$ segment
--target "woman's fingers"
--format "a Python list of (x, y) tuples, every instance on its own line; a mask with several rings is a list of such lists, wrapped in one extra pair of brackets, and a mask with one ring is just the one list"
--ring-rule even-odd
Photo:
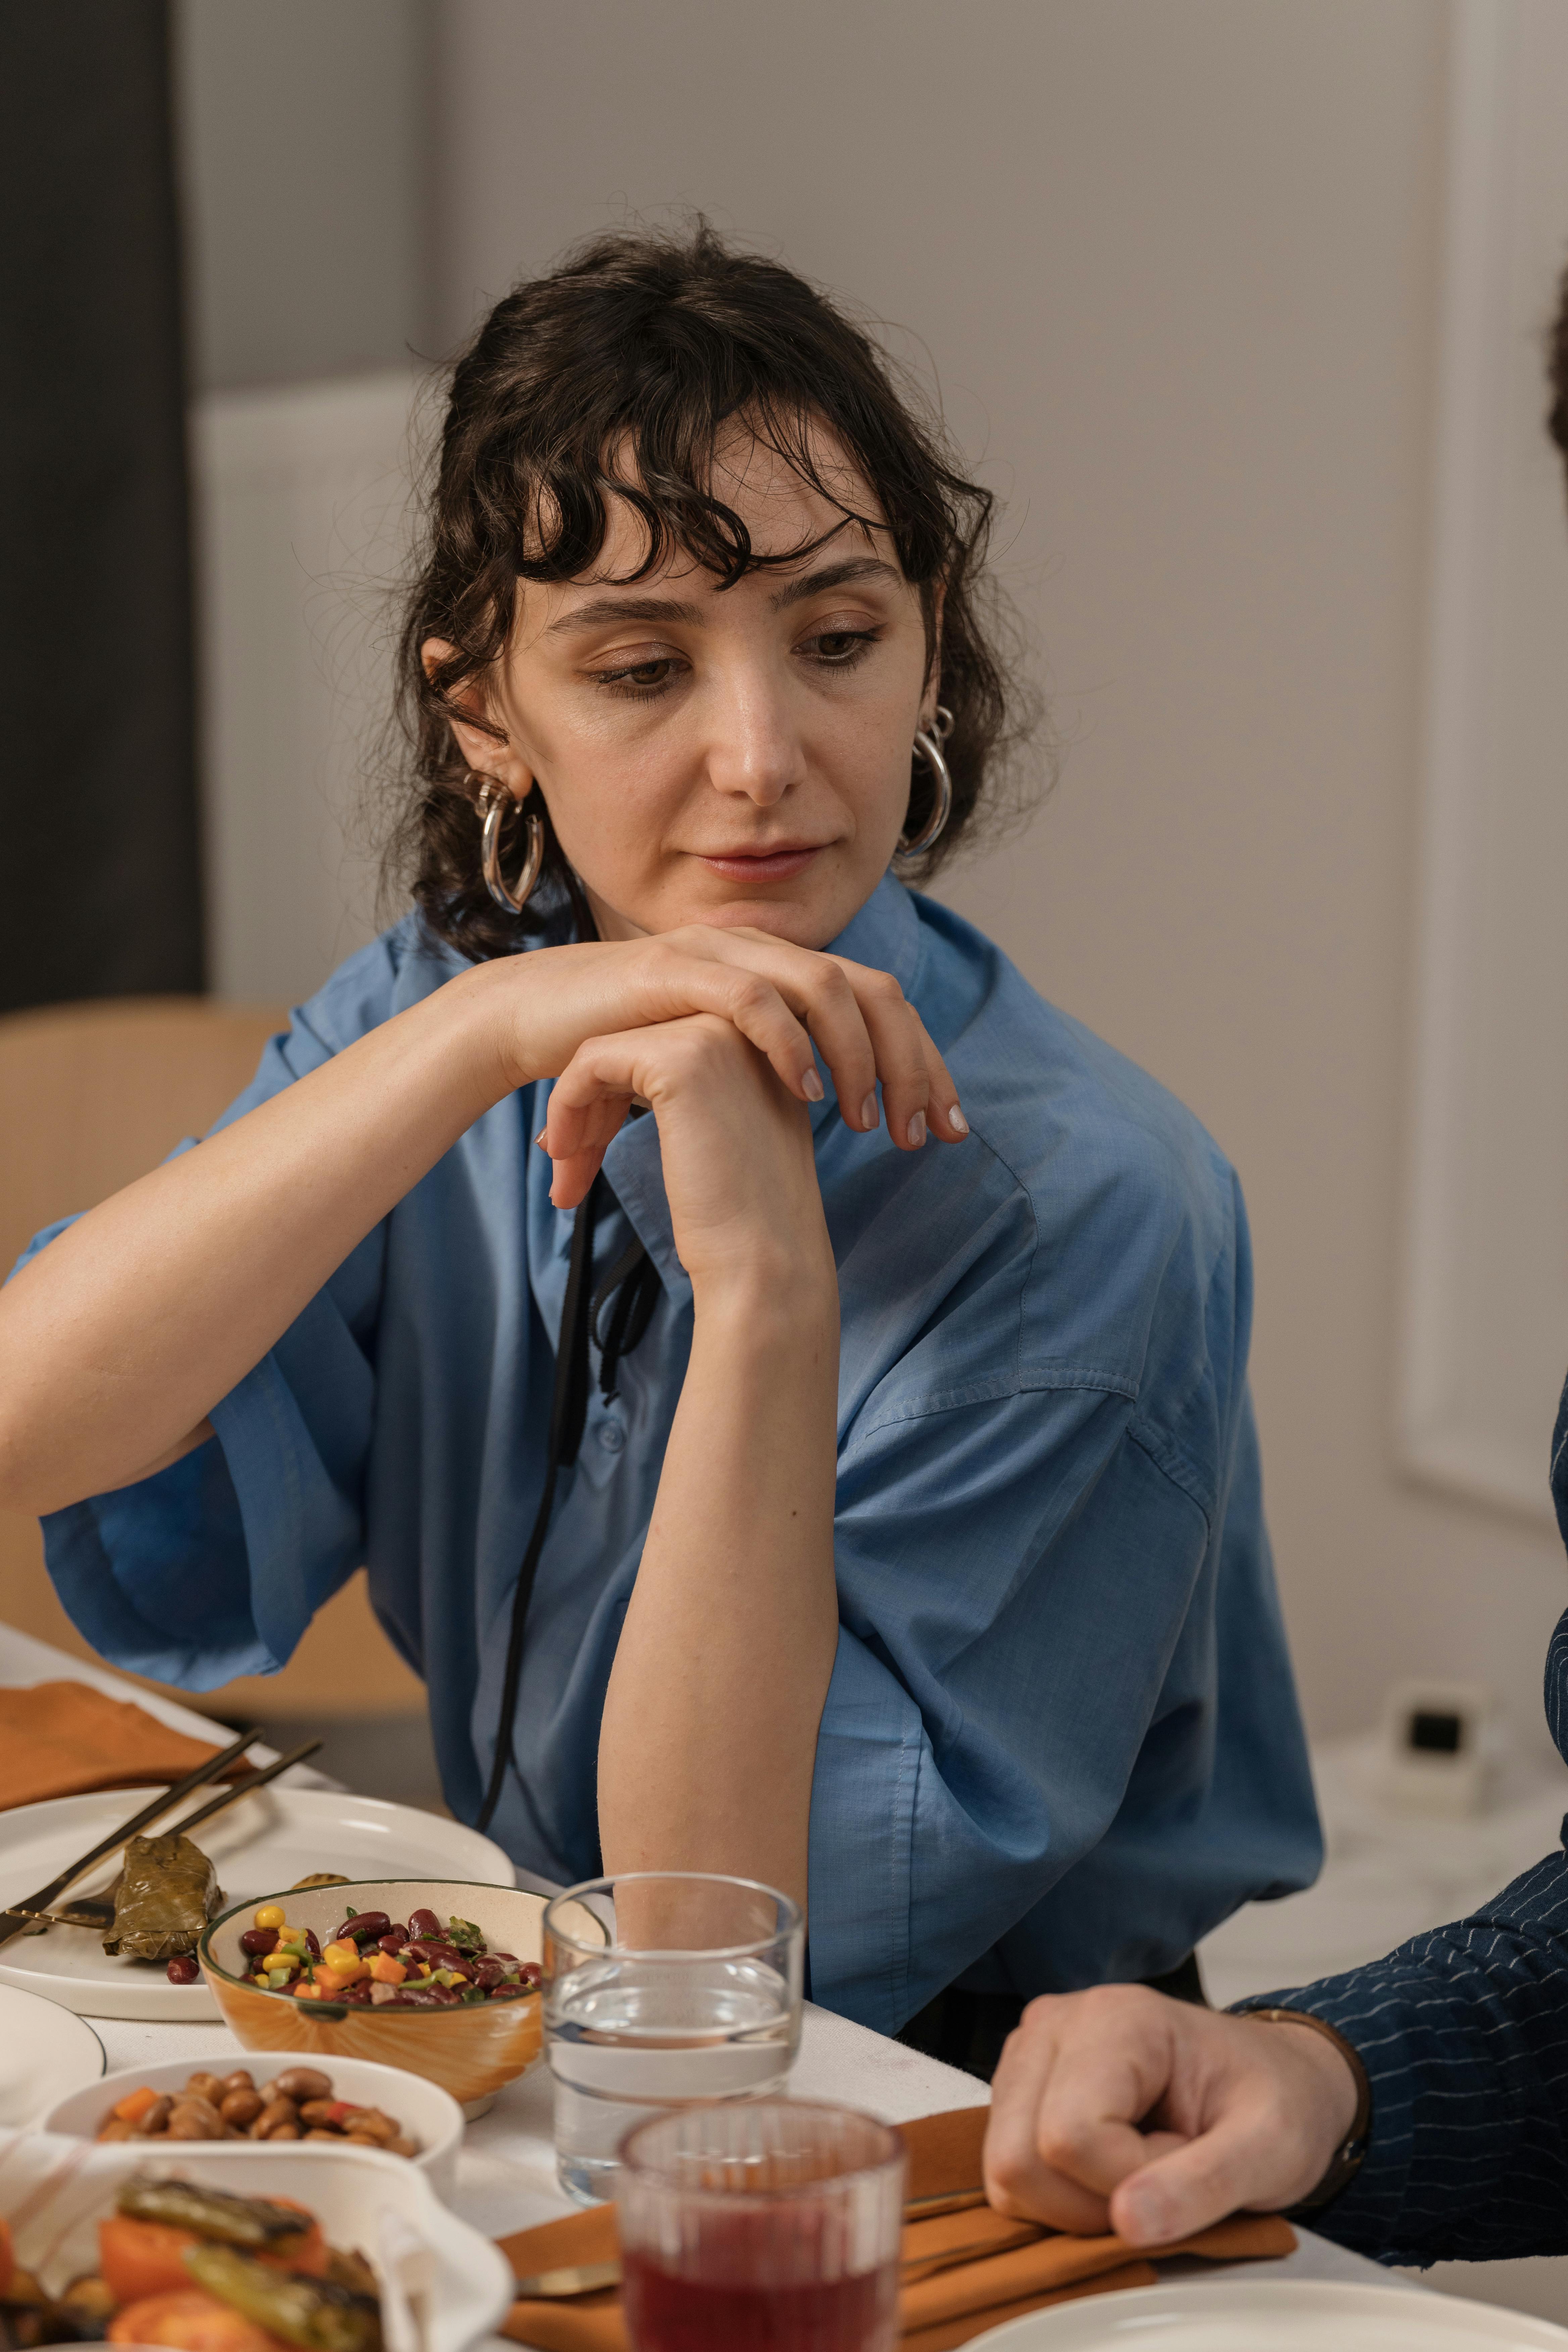
[[(950, 1073), (895, 978), (883, 971), (797, 947), (757, 930), (708, 927), (668, 936), (667, 944), (747, 975), (736, 983), (736, 1026), (764, 1052), (763, 1022), (773, 1020), (775, 999), (802, 1024), (830, 1073), (845, 1123), (865, 1133), (879, 1125), (879, 1083), (891, 1139), (902, 1150), (919, 1150), (929, 1133), (944, 1141), (959, 1140), (969, 1132)], [(792, 1078), (775, 1054), (768, 1055), (787, 1085)], [(809, 1085), (795, 1085), (792, 1090), (814, 1100)], [(761, 983), (762, 992), (752, 1002), (752, 984)]]
[[(745, 962), (692, 950), (692, 933), (667, 934), (639, 945), (638, 961), (643, 1002), (651, 1021), (667, 1022), (706, 1012), (726, 1019), (766, 1058), (783, 1083), (799, 1100), (822, 1100), (822, 1086), (808, 1030), (770, 976)], [(615, 1022), (616, 1031), (626, 1027), (624, 1013)]]

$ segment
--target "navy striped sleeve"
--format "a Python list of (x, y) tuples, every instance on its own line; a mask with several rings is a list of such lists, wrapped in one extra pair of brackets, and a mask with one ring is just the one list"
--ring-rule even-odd
[(1568, 1855), (1560, 1851), (1543, 1859), (1476, 1914), (1414, 1937), (1378, 1963), (1241, 2005), (1289, 2006), (1321, 2017), (1358, 2051), (1367, 2069), (1373, 2101), (1369, 2148), (1360, 2171), (1341, 2196), (1310, 2218), (1320, 2233), (1386, 2263), (1426, 2264), (1440, 2259), (1478, 2260), (1568, 2252)]

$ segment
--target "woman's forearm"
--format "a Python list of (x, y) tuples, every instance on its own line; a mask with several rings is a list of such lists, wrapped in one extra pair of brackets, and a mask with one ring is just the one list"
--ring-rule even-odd
[(599, 1748), (599, 1832), (606, 1871), (684, 1867), (760, 1878), (805, 1902), (810, 1797), (818, 1725), (834, 1662), (837, 1625), (833, 1548), (838, 1339), (837, 1290), (830, 1258), (823, 1268), (780, 1267), (774, 1279), (697, 1307), (691, 1358), (607, 1695)]
[(241, 1120), (149, 1174), (79, 1219), (0, 1291), (0, 1502), (38, 1514), (137, 1479), (196, 1443), (209, 1412), (264, 1355), (355, 1245), (507, 1087), (485, 991), (464, 978), (374, 1030)]

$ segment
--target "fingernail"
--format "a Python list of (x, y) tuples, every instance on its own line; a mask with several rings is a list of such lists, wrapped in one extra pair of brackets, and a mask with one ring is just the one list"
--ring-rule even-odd
[(541, 1130), (533, 1139), (536, 1148), (546, 1149), (546, 1139), (548, 1129)]
[(815, 1066), (811, 1066), (803, 1075), (801, 1083), (803, 1092), (807, 1099), (813, 1102), (821, 1102), (824, 1098), (824, 1087), (820, 1076)]
[(1123, 2231), (1138, 2243), (1160, 2243), (1165, 2241), (1167, 2232), (1160, 2198), (1131, 2191), (1124, 2193), (1121, 2202), (1121, 2221)]
[(911, 1149), (922, 1147), (927, 1136), (927, 1123), (923, 1113), (917, 1111), (910, 1119), (907, 1129), (907, 1139)]
[(879, 1111), (877, 1098), (873, 1092), (866, 1097), (861, 1108), (861, 1121), (863, 1128), (868, 1129), (875, 1127), (879, 1121)]
[(958, 1105), (955, 1103), (950, 1107), (947, 1116), (950, 1127), (959, 1135), (967, 1135), (970, 1130), (968, 1122)]

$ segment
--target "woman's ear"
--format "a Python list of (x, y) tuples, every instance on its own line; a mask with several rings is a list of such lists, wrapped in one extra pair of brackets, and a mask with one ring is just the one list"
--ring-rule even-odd
[[(523, 780), (521, 793), (513, 771), (518, 763), (505, 740), (482, 717), (482, 691), (477, 679), (472, 681), (456, 697), (456, 709), (475, 713), (470, 720), (453, 716), (448, 719), (459, 751), (469, 770), (505, 782), (519, 798), (525, 796), (531, 779)], [(421, 645), (420, 656), (426, 680), (432, 680), (438, 668), (454, 658), (457, 649), (449, 642), (433, 637)]]
[(921, 727), (924, 732), (934, 724), (935, 709), (940, 688), (942, 656), (942, 624), (945, 601), (945, 581), (938, 578), (932, 590), (929, 635), (930, 649), (927, 673), (922, 692)]

